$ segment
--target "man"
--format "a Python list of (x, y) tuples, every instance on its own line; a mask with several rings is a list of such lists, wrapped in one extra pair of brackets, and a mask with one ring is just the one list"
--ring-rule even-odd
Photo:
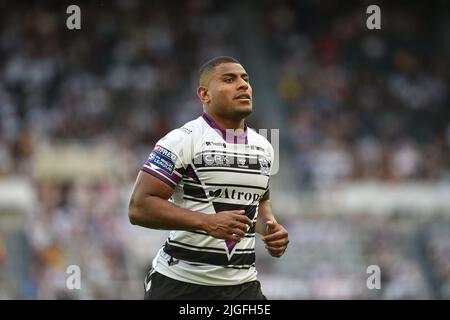
[(238, 61), (230, 57), (217, 57), (201, 66), (197, 94), (203, 105), (204, 112), (202, 116), (169, 133), (158, 142), (138, 175), (129, 203), (129, 218), (131, 223), (149, 228), (172, 230), (165, 244), (159, 251), (145, 280), (145, 299), (266, 299), (256, 278), (255, 259), (255, 232), (261, 234), (267, 250), (274, 257), (283, 256), (288, 244), (288, 231), (274, 219), (269, 198), (269, 177), (274, 158), (272, 146), (267, 140), (245, 125), (245, 119), (252, 111), (252, 90), (247, 73)]

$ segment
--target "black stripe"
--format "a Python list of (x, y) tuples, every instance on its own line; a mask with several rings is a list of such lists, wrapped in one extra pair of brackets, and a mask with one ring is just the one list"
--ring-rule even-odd
[(192, 201), (197, 202), (205, 203), (209, 203), (209, 201), (207, 201), (196, 199), (187, 198), (183, 196), (183, 199)]
[(233, 159), (235, 158), (231, 158), (229, 163), (225, 163), (221, 162), (217, 163), (212, 162), (208, 163), (206, 160), (194, 160), (197, 169), (202, 168), (228, 168), (243, 169), (256, 170), (260, 170), (261, 166), (258, 162), (254, 163), (250, 163), (247, 161), (241, 164), (236, 160)]
[(239, 254), (234, 253), (229, 260), (225, 252), (223, 253), (217, 253), (197, 251), (192, 250), (175, 246), (173, 246), (166, 242), (164, 247), (164, 251), (168, 254), (177, 259), (188, 261), (208, 264), (221, 266), (234, 265), (238, 266), (241, 265), (250, 265), (255, 263), (255, 253), (251, 253)]
[(237, 187), (250, 188), (255, 189), (266, 190), (267, 188), (260, 187), (248, 185), (233, 184), (229, 184), (213, 183), (205, 183), (206, 186), (220, 186), (233, 187)]
[[(251, 268), (255, 267), (255, 264), (253, 264), (249, 266), (233, 266), (231, 265), (223, 266), (224, 268), (241, 269), (247, 269), (247, 270)], [(209, 266), (206, 264), (195, 263), (184, 261), (184, 263), (189, 264), (187, 265), (198, 266)]]
[(189, 164), (187, 167), (186, 167), (184, 176), (187, 178), (189, 178), (196, 181), (200, 182), (199, 178), (198, 177), (195, 172), (195, 168), (196, 169), (194, 165)]
[(184, 184), (183, 189), (185, 195), (188, 196), (196, 198), (205, 199), (207, 198), (206, 194), (203, 188), (186, 184)]
[(238, 168), (254, 170), (260, 170), (264, 168), (269, 169), (271, 165), (270, 160), (262, 154), (257, 155), (254, 157), (237, 156), (229, 154), (224, 154), (212, 153), (207, 155), (203, 154), (199, 154), (191, 161), (195, 164), (196, 168), (211, 167), (216, 168), (220, 167), (231, 168)]
[(170, 243), (174, 243), (189, 247), (193, 248), (202, 249), (206, 249), (221, 252), (226, 252), (226, 249), (217, 248), (213, 247), (197, 246), (189, 244), (188, 244), (181, 242), (169, 239), (166, 240)]
[[(205, 232), (195, 231), (186, 231), (184, 232), (188, 232), (202, 235), (206, 236), (210, 236)], [(244, 237), (247, 238), (255, 238), (255, 233), (246, 233)]]

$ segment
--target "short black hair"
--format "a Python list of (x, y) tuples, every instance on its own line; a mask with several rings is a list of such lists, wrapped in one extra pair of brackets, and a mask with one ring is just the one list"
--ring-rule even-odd
[(213, 58), (202, 65), (199, 70), (199, 81), (205, 73), (210, 71), (216, 67), (217, 66), (224, 63), (236, 63), (240, 64), (240, 62), (236, 59), (232, 57), (228, 56), (220, 56)]

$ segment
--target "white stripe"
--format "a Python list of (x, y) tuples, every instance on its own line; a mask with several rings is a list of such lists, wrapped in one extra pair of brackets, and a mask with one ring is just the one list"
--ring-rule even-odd
[(179, 177), (182, 178), (183, 177), (180, 173), (175, 170), (177, 169), (174, 169), (173, 172), (175, 174)]
[(252, 249), (235, 249), (235, 253), (243, 253), (241, 254), (248, 253), (253, 253), (256, 251)]
[(202, 155), (220, 155), (237, 157), (242, 158), (248, 158), (246, 159), (255, 158), (259, 158), (257, 157), (261, 155), (265, 155), (264, 153), (252, 154), (238, 154), (238, 155), (231, 153), (226, 153), (226, 151), (219, 150), (221, 151), (203, 151), (196, 154), (195, 154), (194, 158), (195, 158)]
[[(185, 246), (190, 249), (189, 245), (200, 247), (203, 246), (218, 249), (222, 252), (213, 251), (219, 253), (224, 252), (228, 252), (226, 245), (225, 240), (215, 238), (209, 235), (197, 234), (193, 233), (189, 233), (187, 236), (174, 234), (171, 238), (168, 239), (169, 244), (177, 245), (185, 247)], [(242, 253), (248, 253), (254, 252), (254, 246), (255, 238), (247, 238), (243, 237), (240, 242), (236, 245), (234, 249), (240, 249), (245, 251), (239, 251)], [(181, 242), (181, 244), (171, 242), (170, 240), (174, 241)], [(198, 251), (194, 247), (192, 250)]]
[(253, 265), (227, 265), (223, 267), (235, 267), (239, 268), (246, 267), (253, 267), (256, 265), (251, 264)]

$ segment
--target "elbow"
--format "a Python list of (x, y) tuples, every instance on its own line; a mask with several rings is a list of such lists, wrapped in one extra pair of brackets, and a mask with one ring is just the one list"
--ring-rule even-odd
[(135, 201), (132, 199), (131, 199), (129, 204), (128, 211), (128, 216), (129, 220), (132, 225), (140, 225), (141, 222), (140, 213), (139, 207), (137, 206)]
[(136, 225), (148, 228), (157, 228), (155, 223), (154, 210), (153, 202), (148, 198), (143, 199), (137, 198), (131, 198), (128, 208), (128, 216), (129, 220), (132, 225)]
[(139, 221), (138, 216), (135, 212), (134, 210), (130, 209), (129, 209), (128, 213), (128, 217), (131, 224), (134, 225), (139, 225)]

